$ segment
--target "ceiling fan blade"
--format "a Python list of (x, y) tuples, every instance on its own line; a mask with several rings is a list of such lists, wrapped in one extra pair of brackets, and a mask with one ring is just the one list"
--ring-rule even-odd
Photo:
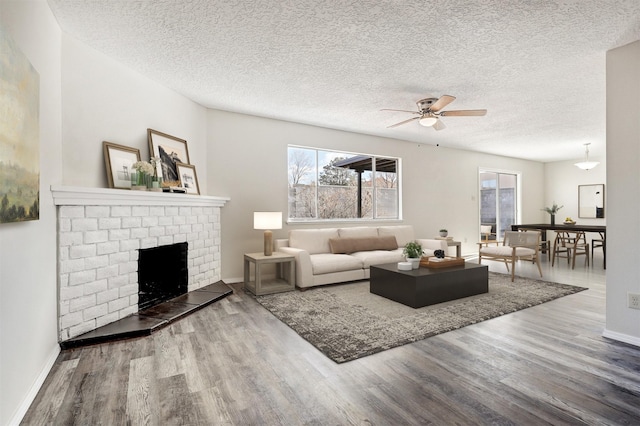
[(443, 108), (455, 100), (456, 98), (452, 96), (448, 95), (443, 95), (429, 108), (431, 111), (436, 112), (440, 111)]
[(436, 123), (432, 126), (436, 131), (438, 131), (442, 130), (446, 128), (445, 124), (441, 121), (443, 120), (438, 119)]
[(392, 125), (387, 127), (388, 128), (393, 128), (410, 122), (416, 120), (420, 119), (422, 117), (414, 117), (409, 119), (408, 119), (398, 123)]
[(388, 111), (405, 112), (415, 114), (421, 114), (420, 112), (414, 111), (405, 110), (393, 109), (382, 109), (379, 111)]
[(456, 110), (444, 111), (439, 114), (442, 116), (482, 116), (486, 115), (487, 111), (486, 109), (479, 109), (477, 110)]

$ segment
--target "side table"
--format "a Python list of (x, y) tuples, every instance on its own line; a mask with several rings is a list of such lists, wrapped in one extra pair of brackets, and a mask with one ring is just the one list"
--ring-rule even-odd
[(451, 238), (441, 237), (434, 237), (435, 239), (440, 240), (444, 240), (447, 242), (447, 246), (450, 247), (455, 247), (456, 249), (456, 257), (461, 257), (461, 242), (452, 240)]
[[(244, 255), (244, 288), (257, 296), (267, 294), (290, 291), (295, 290), (295, 257), (281, 252), (273, 252), (271, 256), (266, 256), (261, 252), (257, 253), (248, 253)], [(276, 275), (274, 279), (263, 279), (262, 274), (262, 265), (276, 264)], [(251, 264), (254, 263), (254, 280), (251, 282)]]
[(450, 240), (447, 242), (448, 247), (456, 246), (456, 257), (461, 257), (461, 242), (457, 241)]

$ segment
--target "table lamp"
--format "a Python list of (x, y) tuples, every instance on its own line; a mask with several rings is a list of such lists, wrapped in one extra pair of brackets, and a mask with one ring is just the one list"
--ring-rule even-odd
[(264, 230), (264, 256), (271, 256), (273, 252), (273, 234), (271, 230), (276, 229), (282, 229), (282, 212), (254, 212), (254, 229), (259, 230)]

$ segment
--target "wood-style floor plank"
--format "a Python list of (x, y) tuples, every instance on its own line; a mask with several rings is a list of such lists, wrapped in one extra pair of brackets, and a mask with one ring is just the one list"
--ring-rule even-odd
[(130, 363), (129, 384), (127, 394), (126, 415), (129, 422), (136, 425), (158, 425), (158, 419), (154, 408), (159, 406), (157, 394), (157, 388), (155, 384), (154, 362), (154, 358), (150, 356), (140, 358), (132, 359)]
[(73, 358), (66, 360), (61, 355), (49, 374), (41, 392), (41, 398), (43, 402), (33, 409), (35, 409), (34, 417), (40, 419), (42, 424), (53, 424), (53, 420), (57, 415), (64, 400), (65, 392), (60, 392), (59, 389), (68, 389), (71, 378), (76, 370), (79, 360), (78, 358)]
[[(335, 364), (258, 304), (253, 297), (243, 292), (241, 284), (234, 285), (234, 294), (150, 336), (62, 352), (25, 417), (23, 425), (59, 424), (70, 425), (288, 425), (489, 424), (512, 425), (545, 424), (640, 424), (640, 348), (604, 338), (606, 274), (597, 256), (592, 267), (576, 266), (575, 271), (563, 264), (542, 263), (545, 280), (588, 287), (587, 291), (347, 363)], [(517, 273), (538, 279), (537, 267), (524, 263), (517, 265)], [(503, 263), (488, 262), (492, 271), (505, 272)]]

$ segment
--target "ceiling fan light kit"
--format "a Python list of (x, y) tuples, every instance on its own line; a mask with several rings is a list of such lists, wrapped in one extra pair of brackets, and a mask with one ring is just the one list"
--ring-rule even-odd
[(419, 124), (426, 127), (430, 127), (434, 125), (438, 120), (439, 119), (435, 116), (431, 114), (423, 116), (419, 120)]
[(589, 147), (590, 143), (586, 143), (585, 146), (585, 161), (574, 163), (575, 166), (583, 170), (589, 170), (595, 167), (599, 164), (599, 162), (593, 161), (589, 161), (589, 150), (588, 145)]
[(417, 116), (387, 127), (392, 128), (417, 120), (419, 124), (425, 127), (431, 127), (437, 130), (441, 130), (446, 127), (439, 117), (448, 116), (483, 116), (487, 113), (486, 109), (470, 110), (458, 110), (442, 111), (440, 110), (456, 99), (455, 97), (448, 95), (444, 95), (439, 98), (428, 98), (422, 99), (416, 102), (419, 111), (411, 111), (391, 109), (381, 109), (384, 111), (391, 111), (406, 112), (417, 115)]

